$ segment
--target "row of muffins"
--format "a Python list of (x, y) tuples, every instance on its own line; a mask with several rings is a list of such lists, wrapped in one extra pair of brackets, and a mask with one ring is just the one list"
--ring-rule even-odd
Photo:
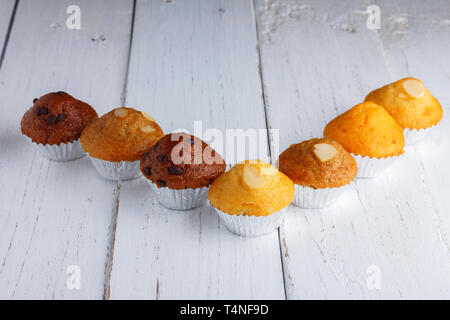
[(259, 160), (243, 161), (226, 172), (226, 163), (219, 154), (199, 138), (183, 133), (173, 133), (166, 135), (153, 118), (144, 112), (124, 107), (113, 110), (99, 118), (92, 107), (64, 92), (49, 93), (33, 101), (33, 106), (24, 115), (21, 124), (22, 132), (45, 157), (57, 161), (66, 161), (79, 158), (86, 153), (101, 176), (108, 179), (123, 180), (135, 178), (142, 174), (148, 181), (160, 204), (170, 209), (185, 210), (203, 205), (208, 199), (229, 230), (241, 235), (254, 236), (269, 233), (279, 226), (284, 209), (291, 203), (304, 208), (318, 208), (330, 206), (348, 187), (355, 177), (373, 177), (378, 175), (393, 161), (403, 154), (405, 140), (414, 142), (442, 119), (442, 109), (439, 103), (418, 79), (406, 78), (371, 92), (361, 104), (357, 105), (329, 122), (324, 130), (324, 138), (305, 141), (291, 146), (279, 156), (279, 170), (268, 163)]

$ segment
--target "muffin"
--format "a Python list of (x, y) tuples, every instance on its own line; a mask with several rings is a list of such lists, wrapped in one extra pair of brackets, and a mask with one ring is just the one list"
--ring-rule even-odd
[(85, 155), (83, 149), (81, 148), (79, 139), (82, 131), (89, 123), (98, 118), (96, 111), (89, 105), (82, 101), (76, 99), (70, 95), (62, 91), (47, 94), (33, 100), (33, 105), (23, 116), (21, 122), (21, 131), (38, 151), (47, 159), (57, 161), (67, 161), (77, 159)]
[(182, 133), (171, 133), (163, 137), (154, 144), (143, 156), (140, 163), (140, 168), (142, 173), (149, 183), (160, 204), (167, 208), (177, 210), (188, 210), (202, 205), (206, 202), (209, 187), (216, 177), (222, 174), (226, 170), (226, 165), (222, 157), (206, 143), (200, 139), (188, 134)]
[(244, 236), (260, 236), (275, 231), (281, 223), (284, 210), (293, 200), (295, 191), (294, 183), (284, 174), (268, 163), (258, 160), (247, 160), (236, 165), (227, 172), (218, 177), (212, 184), (208, 195), (209, 201), (219, 215), (224, 224), (232, 232)]
[(368, 101), (357, 105), (334, 119), (327, 124), (324, 130), (324, 137), (330, 138), (337, 141), (349, 152), (355, 157), (358, 165), (358, 173), (357, 177), (364, 178), (371, 178), (376, 177), (380, 174), (394, 161), (402, 154), (405, 142), (403, 133), (403, 129), (387, 111), (382, 107), (373, 102)]
[(358, 171), (356, 161), (337, 141), (327, 138), (319, 139), (315, 138), (297, 144), (293, 144), (280, 155), (279, 160), (279, 170), (288, 176), (295, 183), (295, 195), (293, 203), (297, 206), (305, 208), (323, 208), (329, 206), (338, 199), (341, 194), (345, 191), (356, 176)]
[(384, 86), (369, 93), (364, 101), (372, 101), (384, 107), (404, 130), (406, 144), (413, 144), (421, 139), (428, 133), (430, 128), (439, 123), (443, 116), (443, 110), (439, 102), (424, 85), (421, 80), (413, 78), (405, 78)]
[(81, 135), (81, 144), (83, 148), (88, 154), (94, 166), (102, 177), (112, 180), (126, 180), (135, 178), (140, 175), (139, 166), (139, 162), (144, 152), (152, 147), (156, 141), (160, 139), (164, 134), (162, 130), (152, 117), (146, 113), (130, 108), (122, 107), (113, 110), (92, 122), (84, 129)]

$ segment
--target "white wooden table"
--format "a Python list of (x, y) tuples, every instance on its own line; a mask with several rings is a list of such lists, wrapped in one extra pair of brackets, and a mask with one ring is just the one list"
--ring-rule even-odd
[[(92, 299), (144, 298), (149, 299), (325, 299), (450, 298), (450, 97), (450, 3), (446, 1), (376, 0), (381, 10), (381, 30), (367, 29), (365, 9), (374, 2), (362, 0), (341, 1), (243, 0), (93, 0), (0, 0), (0, 45), (4, 52), (0, 73), (0, 299)], [(421, 78), (444, 106), (444, 119), (426, 140), (406, 150), (406, 155), (377, 180), (358, 180), (334, 207), (322, 210), (303, 210), (291, 206), (278, 232), (261, 238), (241, 238), (228, 232), (209, 206), (186, 212), (169, 211), (159, 206), (142, 179), (118, 183), (101, 180), (87, 158), (68, 163), (49, 162), (37, 155), (20, 134), (20, 119), (34, 98), (53, 90), (64, 90), (94, 106), (100, 115), (123, 104), (151, 113), (166, 132), (179, 128), (193, 129), (194, 120), (202, 120), (205, 128), (280, 128), (280, 152), (290, 144), (321, 135), (324, 125), (333, 117), (363, 100), (370, 90), (407, 75)], [(66, 27), (66, 8), (74, 3), (81, 8), (81, 30), (71, 30)], [(75, 265), (80, 267), (81, 289), (67, 287), (68, 267)], [(379, 272), (380, 287), (370, 285), (374, 270)]]

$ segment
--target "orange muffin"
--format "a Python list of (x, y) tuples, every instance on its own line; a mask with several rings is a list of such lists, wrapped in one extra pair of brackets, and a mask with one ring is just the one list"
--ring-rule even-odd
[(424, 85), (421, 80), (413, 78), (404, 78), (375, 90), (369, 93), (364, 101), (372, 101), (384, 107), (394, 118), (401, 127), (405, 128), (406, 144), (413, 144), (425, 135), (425, 131), (420, 129), (426, 129), (431, 127), (440, 122), (443, 116), (443, 110), (439, 102)]
[(344, 192), (349, 183), (353, 181), (357, 174), (357, 165), (355, 160), (338, 142), (328, 138), (319, 139), (315, 138), (297, 144), (293, 144), (280, 155), (279, 160), (279, 167), (280, 171), (287, 175), (295, 184), (295, 193), (294, 204), (300, 207), (309, 208), (321, 208), (329, 206), (338, 199), (340, 195)]
[(357, 105), (329, 122), (324, 129), (324, 136), (338, 141), (346, 150), (354, 155), (359, 167), (358, 177), (373, 177), (377, 176), (397, 157), (402, 154), (405, 143), (403, 129), (387, 111), (382, 107), (373, 102), (368, 101)]
[(145, 151), (151, 148), (164, 134), (162, 130), (152, 117), (145, 113), (131, 108), (121, 107), (111, 111), (89, 124), (83, 131), (80, 138), (82, 147), (88, 154), (94, 165), (102, 176), (109, 179), (118, 180), (130, 179), (139, 176), (139, 161)]

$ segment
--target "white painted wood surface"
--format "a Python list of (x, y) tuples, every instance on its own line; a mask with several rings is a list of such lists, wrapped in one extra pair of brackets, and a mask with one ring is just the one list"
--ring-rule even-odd
[(15, 0), (3, 0), (1, 1), (0, 2), (0, 54), (1, 56), (2, 49), (4, 44), (8, 29), (11, 16), (12, 15), (15, 2)]
[[(353, 190), (345, 195), (337, 205), (325, 210), (302, 210), (292, 208), (281, 229), (287, 294), (289, 299), (304, 298), (446, 298), (450, 296), (449, 249), (447, 241), (450, 226), (445, 216), (450, 207), (445, 197), (438, 208), (433, 194), (448, 193), (450, 173), (443, 165), (448, 157), (448, 146), (443, 141), (446, 124), (444, 120), (436, 132), (437, 139), (430, 138), (419, 145), (418, 149), (425, 148), (432, 176), (425, 176), (425, 166), (421, 160), (422, 154), (411, 149), (382, 176), (374, 180), (357, 180)], [(268, 123), (270, 127), (281, 127), (281, 150), (291, 144), (313, 137), (321, 136), (324, 125), (335, 116), (362, 101), (369, 91), (385, 83), (411, 74), (423, 79), (432, 89), (448, 88), (448, 72), (437, 77), (429, 71), (437, 68), (432, 66), (438, 61), (445, 65), (445, 39), (449, 39), (448, 29), (443, 26), (431, 28), (418, 17), (415, 22), (421, 26), (407, 31), (410, 38), (404, 37), (402, 51), (392, 53), (385, 47), (399, 44), (396, 39), (387, 44), (388, 32), (397, 36), (397, 26), (392, 30), (386, 25), (399, 13), (381, 4), (383, 29), (377, 33), (366, 28), (366, 16), (360, 14), (369, 4), (359, 1), (334, 2), (320, 1), (305, 6), (293, 1), (271, 1), (258, 1), (260, 36), (265, 41), (261, 46), (263, 74), (268, 107)], [(393, 70), (387, 60), (392, 54), (393, 58), (407, 51), (416, 58), (417, 71), (413, 73)], [(367, 270), (373, 264), (381, 269), (381, 290), (369, 290), (366, 283), (368, 277)], [(418, 3), (405, 2), (398, 7), (413, 16), (421, 14), (423, 7)], [(445, 12), (436, 7), (423, 15), (433, 19), (444, 19)], [(434, 91), (444, 105), (449, 97), (448, 90)], [(408, 65), (414, 61), (396, 60), (390, 64)], [(421, 59), (416, 48), (428, 53), (427, 60)], [(429, 180), (436, 180), (437, 185), (431, 189)], [(277, 24), (271, 25), (275, 19), (281, 17)], [(433, 41), (425, 40), (433, 33)], [(437, 154), (447, 153), (437, 160)], [(418, 41), (424, 41), (429, 47), (424, 46)]]
[[(26, 0), (19, 3), (6, 54), (0, 74), (1, 117), (0, 122), (0, 192), (1, 196), (0, 219), (0, 298), (101, 298), (104, 290), (105, 273), (108, 257), (115, 203), (113, 199), (115, 184), (100, 179), (87, 158), (68, 163), (50, 162), (42, 158), (27, 144), (20, 131), (20, 121), (23, 114), (30, 106), (34, 97), (56, 90), (66, 90), (75, 96), (92, 104), (100, 114), (119, 104), (124, 83), (132, 12), (132, 1), (79, 1), (82, 8), (82, 30), (70, 30), (65, 27), (66, 9), (71, 1), (38, 1)], [(81, 290), (68, 290), (66, 284), (67, 278), (66, 269), (71, 265), (78, 265), (81, 270)], [(107, 39), (101, 42), (90, 40), (102, 34)]]
[[(258, 66), (258, 59), (255, 24), (251, 1), (234, 0), (230, 1), (175, 1), (171, 3), (138, 1), (136, 13), (128, 86), (127, 104), (144, 109), (154, 117), (166, 132), (179, 128), (186, 128), (192, 132), (195, 120), (202, 120), (204, 129), (217, 128), (223, 131), (227, 128), (265, 128), (265, 120)], [(111, 298), (124, 298), (177, 299), (181, 298), (204, 299), (252, 299), (261, 298), (284, 299), (284, 292), (280, 251), (277, 233), (257, 239), (236, 237), (227, 231), (212, 208), (208, 206), (185, 212), (176, 212), (165, 209), (158, 205), (144, 180), (121, 183), (119, 208), (111, 283)]]
[[(72, 1), (40, 1), (20, 0), (0, 75), (0, 151), (0, 298), (113, 299), (126, 298), (168, 299), (245, 298), (301, 299), (316, 298), (376, 299), (397, 298), (450, 298), (450, 198), (450, 141), (446, 135), (449, 131), (450, 79), (450, 18), (448, 1), (380, 1), (382, 30), (367, 30), (365, 10), (372, 2), (361, 0), (344, 1), (247, 0), (219, 1), (137, 1), (133, 23), (133, 1), (81, 1), (82, 29), (70, 31), (65, 26), (66, 8)], [(229, 233), (209, 206), (186, 212), (169, 211), (159, 206), (143, 179), (116, 184), (100, 179), (87, 159), (64, 164), (53, 163), (39, 157), (22, 138), (19, 127), (20, 119), (34, 97), (53, 90), (64, 90), (90, 103), (102, 114), (121, 103), (144, 110), (154, 116), (166, 133), (181, 127), (192, 131), (195, 120), (203, 120), (203, 128), (280, 128), (280, 152), (291, 143), (321, 135), (324, 125), (333, 117), (362, 100), (367, 92), (390, 81), (409, 75), (421, 78), (444, 106), (444, 119), (427, 139), (412, 148), (382, 176), (374, 180), (358, 180), (335, 206), (324, 210), (302, 210), (291, 206), (279, 233), (260, 238), (241, 238)], [(0, 0), (0, 42), (5, 38), (14, 1)], [(68, 290), (66, 269), (70, 264), (81, 267), (81, 290)], [(366, 269), (372, 264), (381, 268), (381, 286), (380, 290), (368, 290)], [(131, 53), (129, 49), (132, 22), (134, 26)]]

